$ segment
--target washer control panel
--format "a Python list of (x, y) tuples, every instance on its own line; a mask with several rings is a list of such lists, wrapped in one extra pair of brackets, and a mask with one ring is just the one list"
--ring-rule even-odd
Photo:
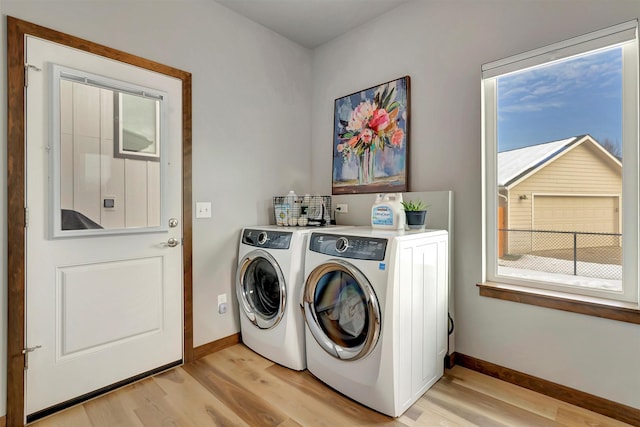
[(309, 249), (312, 251), (332, 256), (355, 259), (380, 261), (384, 260), (388, 239), (379, 238), (328, 234), (313, 232), (309, 240)]
[(284, 232), (268, 230), (250, 229), (245, 229), (242, 236), (242, 243), (244, 244), (267, 249), (289, 249), (293, 232)]

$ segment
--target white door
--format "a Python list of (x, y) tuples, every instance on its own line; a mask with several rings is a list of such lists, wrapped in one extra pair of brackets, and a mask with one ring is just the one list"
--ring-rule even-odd
[[(181, 80), (32, 37), (27, 37), (28, 74), (26, 128), (26, 184), (28, 219), (26, 231), (26, 346), (36, 350), (29, 352), (25, 383), (25, 413), (29, 416), (139, 374), (182, 360), (182, 257)], [(135, 124), (123, 100), (131, 88), (138, 86), (154, 89), (164, 94), (159, 102), (145, 100), (146, 93), (140, 96), (144, 104), (163, 107), (147, 109), (147, 119), (156, 125), (149, 137), (144, 125)], [(57, 85), (54, 71), (58, 66), (81, 71), (119, 87), (117, 82), (127, 82), (122, 91), (106, 89), (93, 81), (68, 79)], [(147, 141), (151, 148), (136, 148), (137, 140), (122, 135), (125, 131)], [(61, 108), (56, 114), (53, 103), (61, 103)]]

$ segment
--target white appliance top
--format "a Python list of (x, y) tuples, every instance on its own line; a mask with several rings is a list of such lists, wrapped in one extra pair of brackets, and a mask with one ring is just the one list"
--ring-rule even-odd
[[(415, 230), (406, 230), (402, 229), (398, 230), (384, 229), (373, 228), (369, 226), (352, 226), (347, 228), (329, 229), (320, 227), (316, 227), (317, 229), (311, 231), (317, 231), (321, 233), (326, 233), (343, 235), (369, 237), (386, 238), (410, 238), (423, 237), (428, 234), (430, 236), (443, 234), (447, 234), (446, 230), (435, 229)], [(287, 227), (279, 227), (283, 229)]]

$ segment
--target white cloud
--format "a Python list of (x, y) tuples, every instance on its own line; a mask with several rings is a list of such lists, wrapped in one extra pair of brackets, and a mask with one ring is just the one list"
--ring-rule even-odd
[[(620, 76), (620, 67), (621, 59), (619, 51), (609, 51), (579, 57), (531, 69), (518, 73), (503, 77), (499, 79), (499, 92), (501, 107), (505, 112), (524, 111), (538, 111), (546, 106), (557, 107), (566, 103), (556, 101), (562, 97), (571, 97), (588, 87), (594, 90), (611, 86)], [(542, 101), (541, 98), (549, 98)]]

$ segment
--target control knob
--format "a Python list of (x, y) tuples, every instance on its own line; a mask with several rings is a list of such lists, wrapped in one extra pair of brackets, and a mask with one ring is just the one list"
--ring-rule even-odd
[(258, 236), (258, 242), (260, 245), (264, 245), (269, 239), (268, 238), (268, 233), (263, 231), (264, 232), (260, 232)]
[(337, 252), (339, 253), (343, 253), (350, 247), (348, 239), (345, 237), (340, 237), (336, 240), (335, 247)]

